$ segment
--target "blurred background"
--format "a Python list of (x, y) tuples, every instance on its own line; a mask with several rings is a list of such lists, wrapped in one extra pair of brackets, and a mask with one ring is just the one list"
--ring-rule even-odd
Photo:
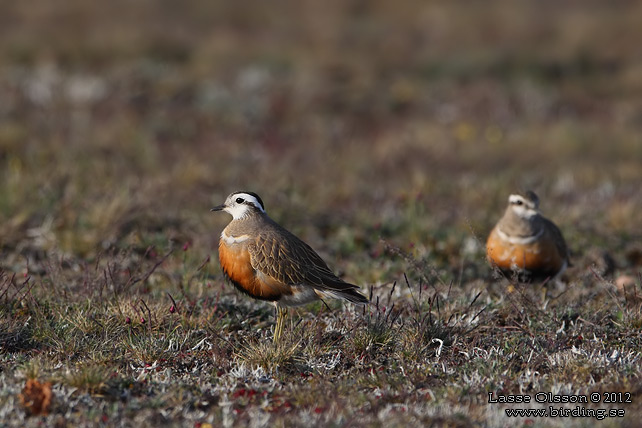
[(492, 225), (502, 215), (509, 192), (531, 188), (540, 195), (542, 212), (560, 225), (580, 266), (593, 263), (592, 251), (607, 250), (623, 272), (642, 264), (642, 49), (642, 3), (635, 1), (398, 1), (164, 1), (54, 2), (40, 0), (2, 3), (0, 17), (0, 264), (7, 270), (33, 269), (53, 255), (71, 260), (89, 260), (112, 248), (191, 246), (199, 258), (212, 253), (228, 216), (210, 214), (209, 208), (237, 189), (259, 192), (271, 216), (309, 242), (351, 280), (384, 283), (406, 268), (390, 265), (384, 242), (424, 257), (454, 276), (466, 262), (472, 264), (471, 279), (485, 268), (483, 242)]

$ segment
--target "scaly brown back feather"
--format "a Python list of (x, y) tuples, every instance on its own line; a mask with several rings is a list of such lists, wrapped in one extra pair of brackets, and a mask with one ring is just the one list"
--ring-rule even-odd
[(247, 247), (250, 254), (250, 263), (254, 269), (279, 282), (290, 286), (299, 285), (309, 285), (320, 291), (325, 291), (355, 303), (366, 303), (367, 299), (358, 292), (359, 287), (344, 281), (335, 275), (317, 253), (310, 246), (266, 216), (264, 219), (266, 223), (255, 239), (248, 243)]

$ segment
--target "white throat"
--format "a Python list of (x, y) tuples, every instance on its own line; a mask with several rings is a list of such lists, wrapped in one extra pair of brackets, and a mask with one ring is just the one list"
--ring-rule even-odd
[(242, 204), (235, 204), (235, 205), (224, 208), (224, 211), (231, 214), (234, 220), (240, 220), (245, 218), (249, 216), (250, 212), (250, 207), (246, 205)]
[(511, 208), (516, 215), (521, 218), (526, 219), (530, 219), (536, 216), (538, 213), (537, 211), (531, 208), (529, 208), (523, 205), (519, 206), (512, 206)]

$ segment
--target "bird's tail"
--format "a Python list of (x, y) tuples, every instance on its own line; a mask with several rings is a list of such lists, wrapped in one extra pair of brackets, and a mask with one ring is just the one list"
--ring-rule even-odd
[(356, 286), (354, 286), (349, 288), (348, 287), (340, 289), (329, 289), (317, 290), (318, 293), (328, 297), (346, 300), (354, 304), (365, 304), (369, 303), (369, 299), (358, 291), (360, 289)]

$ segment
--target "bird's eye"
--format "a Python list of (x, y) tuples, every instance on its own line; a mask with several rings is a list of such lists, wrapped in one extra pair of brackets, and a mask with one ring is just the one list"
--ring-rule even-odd
[(513, 203), (519, 206), (521, 206), (523, 203), (523, 201), (519, 200), (518, 200)]
[(244, 199), (240, 197), (236, 199), (236, 203), (241, 204), (244, 202)]

